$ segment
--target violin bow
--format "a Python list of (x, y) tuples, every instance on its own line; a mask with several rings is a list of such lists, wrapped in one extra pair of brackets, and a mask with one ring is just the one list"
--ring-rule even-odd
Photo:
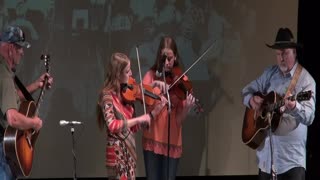
[(215, 42), (215, 40), (201, 55), (186, 71), (185, 69), (185, 72), (180, 75), (169, 87), (168, 90), (172, 88), (187, 72), (202, 59), (205, 54), (207, 54), (207, 51), (208, 53), (210, 49), (214, 46)]
[(140, 93), (142, 93), (142, 97), (144, 112), (145, 115), (146, 113), (146, 107), (144, 94), (144, 90), (143, 85), (141, 72), (140, 63), (139, 55), (138, 46), (136, 46), (136, 52), (138, 64), (139, 74), (140, 84), (140, 88), (142, 92)]

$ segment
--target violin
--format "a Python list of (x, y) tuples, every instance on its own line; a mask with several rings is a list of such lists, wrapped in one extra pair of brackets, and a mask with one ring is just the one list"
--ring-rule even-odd
[(183, 72), (180, 67), (174, 67), (170, 73), (169, 72), (167, 77), (166, 75), (166, 83), (170, 85), (169, 88), (170, 92), (173, 92), (179, 99), (184, 100), (185, 100), (187, 96), (187, 92), (189, 93), (193, 93), (192, 83), (191, 83), (186, 75), (184, 75), (175, 83), (177, 84), (173, 84), (177, 79), (177, 78), (181, 76)]
[[(144, 99), (146, 104), (149, 105), (153, 105), (157, 99), (161, 101), (161, 99), (159, 95), (161, 92), (161, 90), (157, 87), (153, 88), (152, 86), (144, 84), (142, 85), (144, 90), (142, 91), (142, 90), (140, 85), (136, 83), (135, 79), (131, 77), (129, 77), (128, 82), (125, 84), (121, 84), (121, 94), (125, 102), (130, 103), (132, 103), (136, 101), (140, 101), (142, 102), (144, 97)], [(145, 93), (142, 96), (142, 92), (143, 92)]]
[[(174, 67), (168, 74), (166, 77), (166, 83), (170, 85), (169, 87), (169, 91), (170, 93), (174, 93), (180, 100), (184, 100), (187, 98), (187, 94), (191, 94), (193, 93), (193, 89), (191, 81), (190, 82), (188, 78), (185, 74), (184, 76), (182, 69), (178, 67)], [(196, 111), (198, 112), (202, 112), (204, 111), (201, 104), (200, 103), (199, 99), (195, 99)]]

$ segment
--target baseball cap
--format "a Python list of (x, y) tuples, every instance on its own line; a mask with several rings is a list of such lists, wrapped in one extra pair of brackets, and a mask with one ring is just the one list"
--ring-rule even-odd
[(2, 32), (1, 31), (0, 37), (0, 41), (4, 42), (13, 43), (22, 47), (29, 48), (31, 47), (31, 44), (29, 42), (25, 41), (25, 35), (24, 33), (19, 27), (15, 26), (6, 26)]

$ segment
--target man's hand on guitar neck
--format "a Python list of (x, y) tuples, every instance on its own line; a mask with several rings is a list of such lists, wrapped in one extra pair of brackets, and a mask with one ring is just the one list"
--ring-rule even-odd
[(252, 96), (250, 99), (249, 103), (251, 108), (255, 110), (259, 110), (261, 106), (263, 101), (265, 100), (259, 96)]
[[(285, 105), (280, 108), (280, 112), (283, 113), (287, 110), (289, 111), (293, 110), (296, 106), (296, 102), (295, 100), (291, 100), (287, 98), (284, 99)], [(291, 97), (292, 96), (291, 92), (288, 96), (289, 97)]]
[(35, 83), (39, 84), (38, 85), (38, 89), (40, 88), (44, 88), (43, 87), (46, 77), (48, 80), (45, 88), (48, 89), (50, 89), (53, 83), (53, 78), (49, 73), (45, 73), (41, 75)]
[(35, 81), (27, 87), (28, 91), (31, 93), (32, 93), (38, 89), (39, 89), (43, 88), (45, 80), (46, 80), (47, 77), (48, 79), (45, 89), (50, 89), (53, 83), (53, 78), (49, 73), (45, 73), (43, 74)]
[[(53, 81), (53, 77), (48, 73), (43, 73), (39, 78), (32, 83), (30, 84), (26, 87), (27, 91), (31, 94), (37, 90), (43, 88), (43, 86), (45, 82), (46, 78), (48, 78), (48, 80), (45, 88), (48, 89), (50, 89), (52, 87)], [(17, 91), (17, 92), (20, 99), (21, 100), (25, 100), (25, 98), (23, 94), (19, 88)]]

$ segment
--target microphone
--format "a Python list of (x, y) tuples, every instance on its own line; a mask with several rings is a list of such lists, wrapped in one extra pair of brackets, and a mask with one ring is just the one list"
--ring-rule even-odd
[(79, 125), (84, 124), (82, 122), (78, 121), (72, 121), (60, 120), (59, 123), (60, 126), (72, 125), (70, 126), (75, 125)]
[(160, 64), (157, 71), (156, 70), (156, 75), (158, 78), (162, 77), (163, 68), (166, 60), (167, 59), (167, 55), (165, 54), (163, 54), (161, 60), (160, 59)]

